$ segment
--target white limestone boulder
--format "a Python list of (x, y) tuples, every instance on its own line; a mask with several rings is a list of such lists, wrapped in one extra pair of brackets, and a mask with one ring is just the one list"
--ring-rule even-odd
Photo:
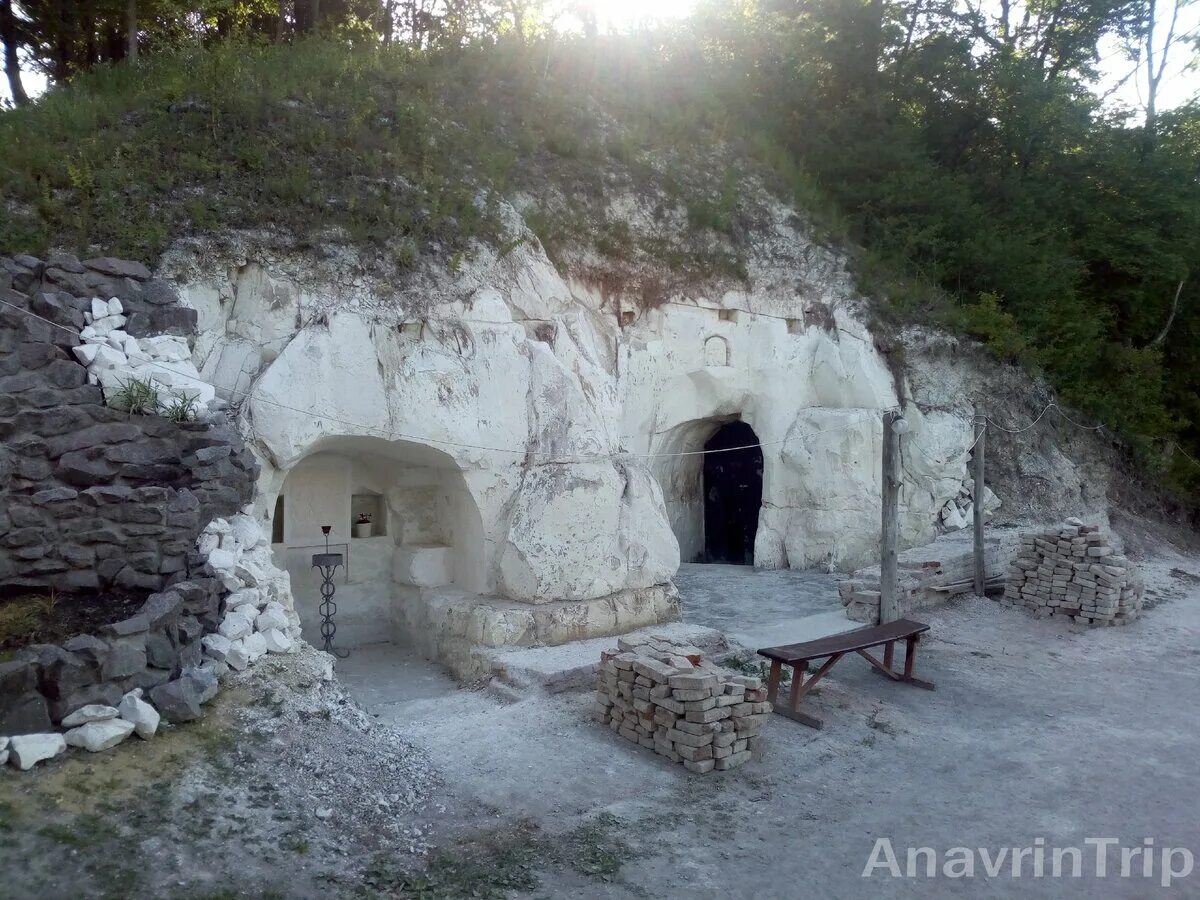
[(421, 544), (396, 546), (393, 556), (393, 578), (398, 583), (424, 587), (435, 587), (450, 584), (453, 577), (453, 548), (443, 545)]
[(256, 661), (268, 652), (268, 646), (265, 639), (261, 633), (253, 633), (244, 638), (240, 641), (251, 663)]
[(10, 737), (8, 750), (10, 764), (23, 771), (27, 771), (40, 762), (53, 758), (65, 752), (67, 745), (63, 735), (58, 733), (40, 733)]
[(121, 719), (131, 724), (136, 734), (144, 740), (149, 740), (156, 734), (160, 721), (160, 714), (148, 703), (142, 700), (140, 690), (128, 693), (124, 696), (118, 708)]
[(99, 752), (113, 748), (126, 739), (135, 729), (135, 724), (122, 718), (111, 718), (100, 721), (91, 721), (65, 732), (64, 738), (67, 745), (82, 748), (92, 752)]
[(87, 723), (103, 721), (117, 717), (119, 713), (116, 707), (98, 704), (90, 704), (79, 708), (62, 719), (61, 725), (65, 728), (73, 728)]
[(272, 630), (282, 630), (288, 628), (288, 621), (285, 609), (279, 604), (271, 601), (255, 619), (255, 629), (260, 632), (264, 632)]
[(256, 612), (253, 607), (241, 607), (226, 613), (219, 626), (218, 633), (233, 643), (252, 633), (254, 626), (254, 619)]
[(261, 633), (268, 652), (274, 654), (284, 654), (289, 652), (293, 649), (294, 643), (292, 639), (287, 635), (285, 631), (277, 629), (272, 629)]
[(230, 650), (232, 642), (228, 637), (219, 633), (205, 635), (201, 642), (205, 655), (215, 660), (222, 661), (226, 658)]

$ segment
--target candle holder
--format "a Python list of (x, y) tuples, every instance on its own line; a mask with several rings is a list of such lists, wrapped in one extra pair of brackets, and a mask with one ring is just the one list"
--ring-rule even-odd
[(319, 569), (322, 575), (322, 583), (320, 587), (323, 602), (318, 606), (321, 617), (320, 629), (323, 640), (323, 650), (339, 658), (347, 658), (349, 651), (339, 651), (333, 648), (333, 641), (336, 631), (334, 619), (337, 608), (333, 599), (336, 589), (333, 579), (337, 568), (344, 564), (343, 554), (329, 551), (329, 535), (332, 529), (331, 525), (322, 525), (321, 530), (325, 538), (325, 552), (312, 555), (312, 567)]

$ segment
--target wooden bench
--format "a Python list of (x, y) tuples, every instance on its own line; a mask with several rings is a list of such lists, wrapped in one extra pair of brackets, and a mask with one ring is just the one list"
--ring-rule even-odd
[[(928, 625), (904, 619), (882, 625), (867, 627), (807, 642), (761, 649), (756, 653), (772, 661), (768, 683), (768, 699), (777, 713), (815, 728), (822, 728), (821, 720), (799, 711), (801, 701), (845, 654), (856, 653), (868, 660), (877, 671), (895, 681), (906, 682), (932, 691), (935, 685), (913, 675), (917, 646), (921, 635), (930, 630)], [(780, 704), (777, 699), (783, 665), (791, 666), (793, 673), (788, 705)], [(895, 643), (902, 640), (906, 642), (903, 672), (893, 669)], [(828, 657), (805, 681), (810, 661)], [(877, 646), (884, 646), (883, 661), (879, 660), (866, 651)]]

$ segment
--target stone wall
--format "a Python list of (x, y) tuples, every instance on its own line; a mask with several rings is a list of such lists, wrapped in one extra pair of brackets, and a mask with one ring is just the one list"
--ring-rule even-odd
[(196, 541), (207, 522), (237, 513), (252, 500), (258, 468), (235, 429), (219, 414), (203, 422), (178, 422), (152, 415), (133, 415), (105, 405), (101, 387), (88, 383), (88, 371), (75, 355), (94, 298), (119, 299), (130, 335), (187, 334), (195, 325), (195, 312), (177, 307), (174, 292), (139, 264), (103, 258), (85, 262), (61, 254), (43, 261), (27, 256), (0, 260), (0, 598), (23, 592), (57, 592), (113, 609), (108, 623), (58, 644), (37, 644), (18, 649), (0, 663), (0, 735), (47, 732), (69, 714), (90, 703), (114, 707), (131, 692), (144, 691), (167, 720), (182, 721), (199, 716), (199, 704), (216, 693), (216, 666), (204, 657), (201, 639), (221, 624), (221, 595), (231, 589), (226, 575), (212, 567)]
[(735, 768), (753, 759), (762, 749), (761, 727), (772, 710), (759, 678), (737, 675), (703, 659), (700, 649), (661, 637), (636, 635), (618, 639), (618, 653), (603, 652), (599, 673), (595, 718), (626, 739), (683, 765), (698, 774)]
[(195, 312), (172, 306), (173, 292), (138, 264), (100, 258), (83, 265), (72, 257), (58, 256), (42, 262), (31, 257), (0, 258), (0, 468), (0, 589), (53, 589), (66, 592), (97, 591), (151, 592), (188, 575), (188, 552), (203, 525), (217, 516), (235, 513), (252, 499), (257, 469), (252, 456), (232, 426), (222, 420), (177, 423), (157, 416), (132, 415), (105, 405), (100, 386), (87, 384), (87, 369), (72, 356), (95, 290), (120, 297), (131, 332), (185, 331), (195, 322)]
[(1060, 528), (1022, 534), (1019, 552), (1012, 563), (1001, 602), (1007, 606), (1021, 606), (1031, 609), (1040, 617), (1065, 616), (1080, 624), (1102, 626), (1126, 624), (1138, 617), (1142, 608), (1143, 584), (1140, 575), (1128, 559), (1115, 553), (1108, 537), (1095, 525), (1086, 525), (1077, 519), (1069, 519)]

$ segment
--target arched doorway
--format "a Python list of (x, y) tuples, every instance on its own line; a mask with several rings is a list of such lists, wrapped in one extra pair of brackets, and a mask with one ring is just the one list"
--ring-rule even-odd
[(705, 453), (703, 467), (705, 558), (707, 562), (753, 565), (755, 540), (762, 494), (763, 456), (755, 431), (745, 422), (733, 421), (722, 425), (704, 445)]

